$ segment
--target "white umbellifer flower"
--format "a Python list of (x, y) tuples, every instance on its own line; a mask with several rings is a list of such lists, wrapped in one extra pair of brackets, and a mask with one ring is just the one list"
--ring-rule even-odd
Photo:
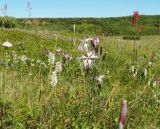
[(85, 69), (89, 69), (92, 68), (93, 64), (93, 61), (91, 59), (87, 59), (82, 61), (82, 65)]
[(53, 65), (55, 61), (55, 54), (50, 52), (48, 56), (48, 61), (49, 65)]
[(2, 46), (7, 47), (12, 47), (13, 46), (12, 43), (8, 42), (4, 42), (2, 45)]
[(87, 42), (83, 41), (82, 41), (78, 47), (78, 50), (83, 51), (88, 51), (89, 50), (89, 46)]
[(55, 70), (58, 74), (59, 73), (62, 71), (62, 64), (59, 60), (58, 62), (56, 62)]
[(103, 79), (106, 77), (103, 75), (101, 75), (97, 77), (96, 78), (98, 85), (102, 85), (103, 81)]
[(147, 74), (147, 69), (145, 67), (144, 71), (144, 75), (146, 78)]
[(58, 82), (57, 75), (56, 71), (53, 71), (51, 77), (51, 84), (52, 86), (56, 86)]

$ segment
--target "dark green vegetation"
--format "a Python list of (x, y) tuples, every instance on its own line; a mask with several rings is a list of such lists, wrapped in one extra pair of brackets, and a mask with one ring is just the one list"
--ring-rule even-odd
[[(5, 30), (0, 32), (0, 43), (7, 41), (13, 43), (13, 47), (7, 49), (0, 45), (0, 124), (0, 128), (5, 129), (52, 129), (50, 128), (61, 129), (117, 129), (121, 104), (123, 100), (127, 100), (128, 104), (127, 119), (126, 118), (125, 128), (132, 129), (160, 129), (160, 114), (159, 110), (160, 104), (160, 52), (160, 40), (158, 36), (145, 36), (136, 42), (138, 55), (136, 68), (137, 70), (137, 74), (134, 78), (131, 71), (134, 46), (133, 41), (124, 41), (121, 36), (119, 37), (108, 37), (100, 36), (100, 46), (102, 46), (105, 53), (107, 51), (106, 60), (103, 61), (99, 59), (95, 60), (94, 67), (90, 70), (88, 74), (82, 69), (77, 57), (82, 54), (76, 49), (80, 42), (80, 40), (76, 40), (75, 46), (73, 45), (73, 41), (59, 39), (64, 35), (56, 35), (59, 37), (44, 38), (38, 35), (32, 34), (28, 32), (24, 32), (15, 30)], [(41, 60), (43, 63), (47, 64), (48, 59), (47, 54), (42, 50), (47, 49), (54, 53), (57, 48), (61, 48), (74, 58), (69, 62), (62, 64), (63, 68), (61, 73), (58, 75), (59, 83), (55, 86), (50, 85), (50, 68), (42, 66), (37, 60)], [(96, 81), (92, 78), (98, 75), (104, 75), (105, 77), (103, 84), (101, 88), (98, 87)], [(63, 61), (61, 55), (56, 55), (56, 61)], [(24, 59), (24, 55), (27, 56), (27, 60), (25, 64), (20, 60)], [(148, 73), (144, 77), (144, 69), (147, 69)], [(71, 29), (73, 24), (74, 23), (69, 22)], [(64, 25), (62, 29), (66, 27), (67, 28), (69, 26)], [(18, 62), (14, 61), (17, 56)], [(54, 22), (53, 27), (58, 24)], [(60, 26), (64, 21), (59, 19), (61, 21)], [(153, 83), (156, 81), (156, 85)], [(79, 38), (84, 36), (79, 36)]]
[[(46, 23), (45, 27), (49, 30), (62, 31), (67, 30), (65, 31), (73, 32), (73, 24), (76, 24), (77, 33), (81, 33), (92, 34), (92, 33), (108, 35), (129, 35), (133, 34), (133, 30), (131, 22), (132, 21), (132, 17), (122, 17), (118, 18), (60, 18), (54, 19), (50, 18), (44, 19), (46, 18), (40, 19), (39, 20), (41, 24), (44, 20)], [(149, 35), (158, 34), (158, 29), (160, 18), (160, 16), (140, 16), (139, 25), (142, 24), (144, 24), (144, 28), (142, 31), (142, 35)], [(24, 20), (25, 19), (17, 19), (19, 24), (20, 25), (24, 26), (24, 24), (22, 24)], [(40, 29), (43, 29), (44, 26), (40, 25)]]
[(12, 17), (0, 17), (0, 27), (3, 28), (15, 28), (16, 26), (16, 19)]
[[(54, 31), (69, 32), (73, 32), (73, 25), (76, 24), (76, 29), (77, 33), (93, 34), (102, 35), (130, 35), (134, 34), (133, 28), (131, 23), (132, 19), (132, 15), (127, 17), (107, 18), (38, 18), (39, 22), (39, 27), (38, 25), (39, 30), (43, 30), (46, 29), (50, 31)], [(139, 27), (142, 23), (144, 25), (141, 35), (155, 35), (159, 33), (158, 30), (158, 29), (160, 25), (160, 16), (146, 16), (142, 15), (140, 17)], [(29, 19), (20, 18), (16, 19), (16, 24), (18, 28), (25, 29), (32, 29), (34, 28), (34, 24), (33, 23), (34, 19), (33, 18)], [(0, 21), (0, 25), (1, 27), (1, 23)]]

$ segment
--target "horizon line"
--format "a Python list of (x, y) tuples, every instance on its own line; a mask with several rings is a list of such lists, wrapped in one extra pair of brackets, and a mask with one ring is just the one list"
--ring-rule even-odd
[[(125, 15), (123, 16), (108, 16), (104, 17), (106, 16), (98, 17), (94, 17), (90, 16), (86, 17), (77, 17), (79, 16), (75, 17), (77, 16), (71, 17), (21, 17), (7, 16), (8, 17), (21, 18), (27, 19), (38, 18), (54, 18), (52, 19), (56, 18), (54, 19), (63, 18), (67, 18), (65, 19), (70, 18), (117, 18), (130, 17), (134, 15)], [(150, 14), (152, 15), (148, 14), (150, 15), (144, 14), (139, 15), (142, 16), (160, 16), (160, 14), (152, 14), (154, 15)], [(0, 16), (0, 17), (4, 17), (5, 16)]]

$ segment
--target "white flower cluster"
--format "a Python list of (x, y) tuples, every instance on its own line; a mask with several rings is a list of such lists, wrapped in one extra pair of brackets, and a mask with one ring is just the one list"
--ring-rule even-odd
[(50, 52), (48, 56), (48, 61), (49, 65), (54, 65), (55, 59), (55, 54)]
[(13, 43), (8, 42), (5, 42), (1, 45), (7, 48), (14, 46), (11, 44)]
[(60, 73), (62, 70), (62, 64), (59, 60), (58, 62), (56, 62), (55, 68), (55, 72), (58, 73)]
[(55, 64), (55, 68), (54, 71), (52, 71), (50, 84), (53, 86), (56, 86), (58, 82), (58, 78), (57, 74), (59, 74), (62, 70), (62, 63), (59, 61), (55, 63), (55, 54), (50, 52), (48, 56), (48, 60), (49, 64), (50, 65), (54, 66)]
[(55, 71), (53, 71), (51, 77), (51, 84), (52, 86), (56, 86), (58, 82), (57, 72)]
[(58, 79), (57, 74), (61, 72), (62, 70), (62, 64), (59, 60), (58, 62), (56, 62), (55, 66), (55, 70), (52, 72), (51, 77), (51, 84), (52, 86), (56, 86), (58, 82)]
[(24, 65), (30, 65), (32, 67), (37, 66), (37, 65), (41, 67), (48, 68), (48, 67), (45, 62), (42, 61), (38, 59), (36, 60), (32, 58), (27, 57), (26, 55), (18, 56), (15, 51), (12, 51), (11, 56), (12, 54), (13, 62), (11, 63), (14, 63), (10, 65), (15, 66), (19, 63), (23, 64)]

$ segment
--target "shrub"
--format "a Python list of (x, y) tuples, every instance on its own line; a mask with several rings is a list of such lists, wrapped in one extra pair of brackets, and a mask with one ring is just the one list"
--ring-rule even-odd
[(6, 17), (8, 16), (4, 17), (0, 17), (0, 27), (9, 28), (15, 28), (16, 26), (16, 19), (12, 17)]

